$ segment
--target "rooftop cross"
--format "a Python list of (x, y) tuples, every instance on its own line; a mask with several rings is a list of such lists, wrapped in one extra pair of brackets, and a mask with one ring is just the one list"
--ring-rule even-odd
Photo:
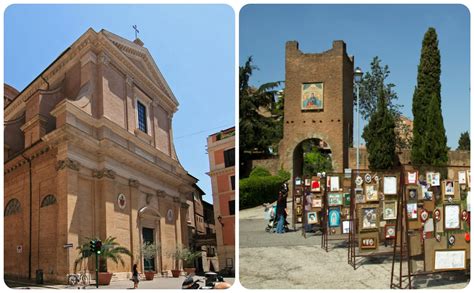
[(138, 37), (139, 29), (138, 31), (137, 25), (134, 25), (132, 26), (135, 31), (135, 39), (139, 38)]

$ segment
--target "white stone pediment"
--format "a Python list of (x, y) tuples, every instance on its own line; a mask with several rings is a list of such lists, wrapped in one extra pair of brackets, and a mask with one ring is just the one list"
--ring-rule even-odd
[(160, 71), (153, 58), (147, 49), (141, 46), (112, 33), (105, 30), (101, 31), (127, 58), (161, 90), (171, 99), (178, 105), (178, 102)]

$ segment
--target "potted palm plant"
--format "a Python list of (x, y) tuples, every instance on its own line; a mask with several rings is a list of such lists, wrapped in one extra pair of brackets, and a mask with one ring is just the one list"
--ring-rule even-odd
[(154, 244), (149, 242), (147, 242), (142, 245), (141, 251), (145, 262), (144, 271), (144, 273), (147, 281), (148, 280), (153, 280), (156, 272), (148, 269), (152, 266), (153, 268), (152, 263), (157, 253), (157, 251), (158, 247)]
[[(117, 264), (120, 262), (122, 266), (125, 265), (122, 255), (126, 255), (131, 256), (131, 252), (126, 248), (122, 246), (116, 241), (116, 237), (109, 236), (103, 241), (99, 256), (99, 277), (97, 281), (99, 285), (109, 285), (113, 274), (108, 272), (107, 271), (107, 260), (111, 260)], [(89, 242), (90, 238), (88, 241), (77, 248), (79, 251), (79, 255), (75, 261), (75, 270), (78, 264), (83, 260), (90, 257), (94, 255), (90, 250)]]

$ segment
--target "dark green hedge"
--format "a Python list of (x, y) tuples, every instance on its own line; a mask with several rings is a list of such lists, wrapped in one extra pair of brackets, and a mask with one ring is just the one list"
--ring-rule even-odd
[(255, 172), (260, 175), (252, 174), (255, 175), (244, 179), (241, 179), (239, 184), (240, 194), (239, 192), (240, 202), (240, 209), (244, 209), (257, 206), (265, 203), (269, 203), (273, 202), (277, 200), (278, 194), (282, 184), (288, 180), (290, 176), (288, 172), (281, 170), (277, 176), (261, 176), (261, 171)]

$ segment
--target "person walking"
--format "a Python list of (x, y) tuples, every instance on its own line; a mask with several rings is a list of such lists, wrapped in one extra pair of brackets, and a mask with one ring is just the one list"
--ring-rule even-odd
[(132, 270), (132, 280), (134, 284), (134, 288), (132, 289), (137, 289), (138, 287), (139, 281), (139, 277), (140, 273), (139, 273), (137, 268), (137, 264), (134, 264)]
[(285, 194), (283, 190), (280, 190), (279, 193), (277, 203), (276, 212), (277, 226), (276, 233), (280, 234), (285, 232), (285, 224), (287, 213), (286, 209), (287, 205), (287, 201), (286, 192)]

